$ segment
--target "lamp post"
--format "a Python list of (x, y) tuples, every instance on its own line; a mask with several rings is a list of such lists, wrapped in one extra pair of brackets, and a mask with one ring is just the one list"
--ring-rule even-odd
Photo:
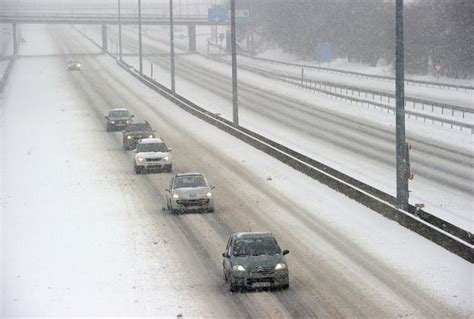
[(141, 0), (138, 0), (138, 23), (139, 43), (139, 69), (140, 75), (143, 75), (143, 64), (142, 45), (142, 30), (141, 11)]
[(232, 83), (233, 115), (233, 124), (235, 127), (239, 127), (238, 106), (238, 96), (237, 73), (237, 57), (236, 36), (236, 32), (235, 9), (235, 0), (231, 0), (231, 41), (232, 63)]
[(173, 8), (173, 0), (170, 0), (170, 6), (169, 4), (170, 11), (169, 15), (170, 15), (170, 61), (171, 84), (171, 90), (174, 95), (175, 91), (175, 63), (174, 42), (174, 29)]
[(122, 33), (121, 16), (121, 0), (118, 0), (118, 21), (119, 39), (119, 60), (122, 61)]
[(396, 0), (396, 56), (396, 168), (397, 172), (396, 176), (397, 192), (397, 202), (398, 208), (407, 211), (409, 206), (408, 201), (409, 196), (408, 183), (409, 175), (408, 148), (406, 143), (405, 124), (405, 108), (404, 85), (404, 43), (403, 20), (403, 0)]

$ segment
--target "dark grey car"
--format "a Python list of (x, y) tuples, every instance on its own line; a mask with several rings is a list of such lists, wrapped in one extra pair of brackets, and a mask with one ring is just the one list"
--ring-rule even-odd
[(138, 123), (132, 123), (127, 126), (123, 132), (123, 146), (125, 150), (131, 150), (135, 148), (140, 140), (146, 138), (154, 138), (155, 136), (154, 131), (151, 127), (148, 122), (140, 122)]
[(240, 289), (271, 288), (289, 288), (289, 274), (288, 267), (285, 261), (284, 255), (288, 254), (289, 250), (281, 250), (277, 242), (271, 233), (265, 232), (240, 232), (232, 234), (229, 238), (227, 245), (226, 250), (223, 254), (224, 259), (223, 264), (224, 278), (231, 291), (236, 291)]
[(131, 115), (129, 111), (127, 109), (121, 108), (117, 108), (109, 111), (108, 115), (105, 116), (106, 122), (106, 129), (108, 132), (112, 131), (121, 130), (125, 129), (132, 121), (133, 116), (135, 115)]

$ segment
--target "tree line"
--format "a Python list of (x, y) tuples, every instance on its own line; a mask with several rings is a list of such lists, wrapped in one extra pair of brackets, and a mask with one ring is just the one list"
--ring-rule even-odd
[[(247, 0), (244, 6), (251, 8), (251, 25), (260, 38), (302, 58), (315, 59), (315, 51), (319, 43), (331, 43), (332, 58), (346, 58), (350, 61), (363, 63), (374, 66), (381, 63), (393, 66), (395, 58), (395, 1), (375, 0)], [(425, 74), (436, 72), (435, 65), (440, 67), (440, 74), (457, 78), (471, 78), (474, 73), (473, 61), (474, 7), (474, 0), (415, 0), (405, 4), (404, 11), (405, 55), (405, 69), (408, 73)]]

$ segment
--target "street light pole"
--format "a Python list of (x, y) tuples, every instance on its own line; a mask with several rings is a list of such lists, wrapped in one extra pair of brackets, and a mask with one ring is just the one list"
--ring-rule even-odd
[(141, 11), (141, 0), (138, 0), (138, 23), (139, 43), (139, 69), (140, 75), (143, 75), (143, 64), (142, 45), (142, 30)]
[(170, 0), (170, 6), (169, 4), (170, 11), (169, 16), (170, 14), (170, 56), (171, 62), (170, 60), (171, 80), (171, 90), (174, 95), (175, 91), (175, 62), (174, 41), (174, 29), (173, 8), (173, 0)]
[(408, 201), (409, 195), (408, 184), (408, 180), (410, 173), (408, 170), (409, 166), (408, 159), (408, 148), (406, 143), (405, 124), (405, 108), (404, 85), (404, 47), (403, 12), (403, 0), (396, 0), (396, 164), (397, 176), (396, 180), (397, 184), (397, 202), (398, 208), (407, 211), (409, 206)]
[(122, 33), (121, 16), (121, 0), (118, 0), (118, 18), (119, 36), (119, 60), (122, 61)]
[(233, 124), (235, 127), (239, 127), (238, 106), (238, 96), (237, 73), (237, 57), (236, 36), (236, 32), (235, 9), (235, 0), (231, 0), (231, 40), (232, 62), (232, 75), (233, 109)]

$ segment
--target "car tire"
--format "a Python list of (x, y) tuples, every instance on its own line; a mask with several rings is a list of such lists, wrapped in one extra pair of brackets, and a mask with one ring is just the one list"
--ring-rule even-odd
[(165, 171), (165, 172), (170, 173), (172, 173), (172, 166), (169, 166)]
[(143, 168), (140, 167), (136, 165), (135, 164), (134, 169), (136, 174), (138, 175), (143, 173)]
[(239, 286), (229, 283), (229, 288), (230, 292), (234, 292), (233, 293), (238, 291), (241, 290)]
[(279, 287), (279, 288), (283, 290), (289, 289), (289, 284), (286, 284)]
[(205, 211), (209, 213), (215, 212), (214, 211), (214, 207), (210, 208), (209, 208)]

